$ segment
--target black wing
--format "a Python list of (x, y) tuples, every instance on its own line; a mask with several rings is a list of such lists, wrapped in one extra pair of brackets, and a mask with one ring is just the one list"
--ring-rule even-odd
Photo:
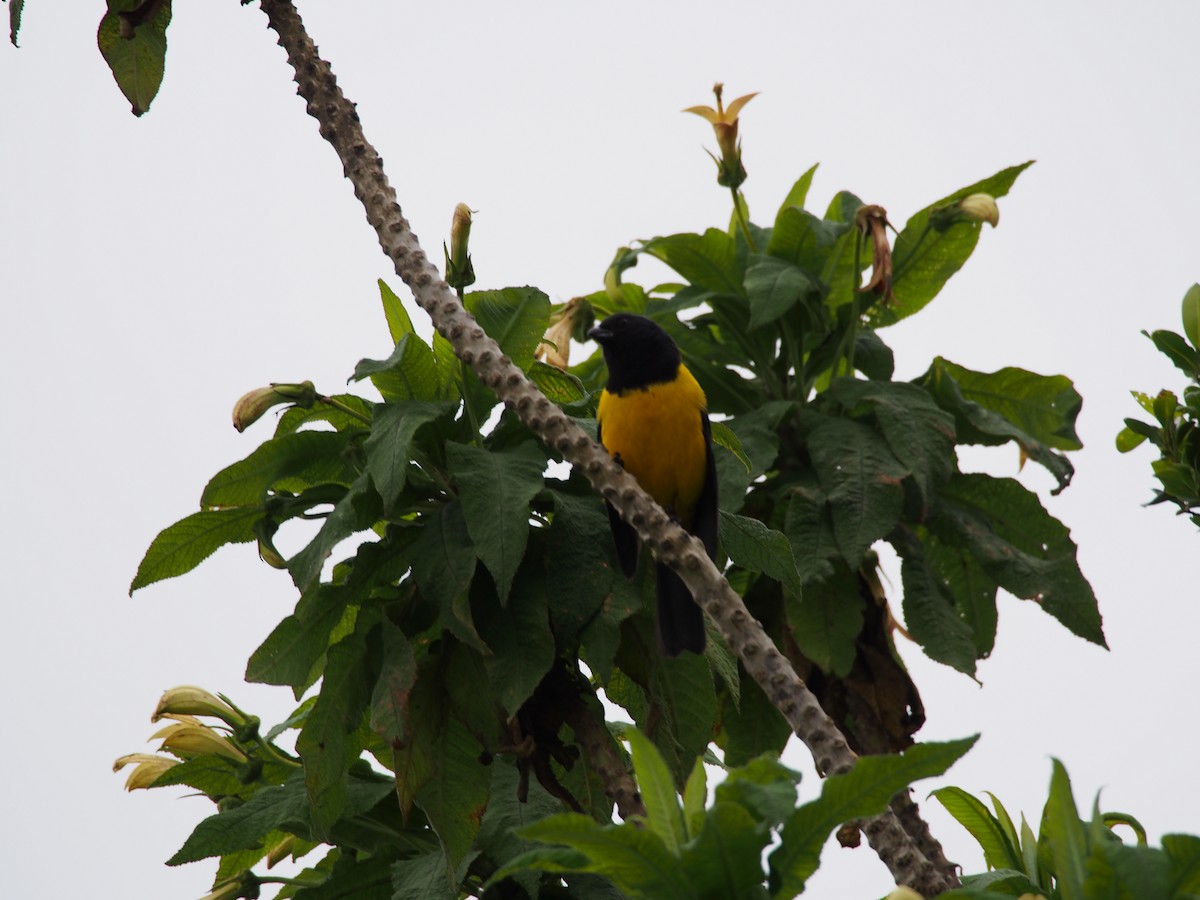
[[(610, 502), (605, 502), (618, 560), (625, 578), (632, 578), (636, 572), (637, 568), (639, 549), (639, 542), (636, 531), (631, 525), (624, 521)], [(597, 440), (602, 443), (602, 429), (598, 423), (597, 430)]]
[(717, 552), (719, 506), (718, 491), (718, 483), (712, 441), (710, 420), (706, 413), (701, 412), (706, 449), (706, 467), (705, 482), (697, 502), (691, 530), (703, 543), (710, 558), (715, 560)]

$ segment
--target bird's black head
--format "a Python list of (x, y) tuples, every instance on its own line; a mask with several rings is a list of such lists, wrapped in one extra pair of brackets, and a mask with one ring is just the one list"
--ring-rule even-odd
[(654, 384), (672, 381), (676, 376), (681, 360), (681, 354), (675, 342), (657, 323), (643, 316), (623, 312), (611, 315), (587, 333), (601, 346), (609, 372), (606, 388), (610, 393), (619, 393), (626, 390), (644, 388)]

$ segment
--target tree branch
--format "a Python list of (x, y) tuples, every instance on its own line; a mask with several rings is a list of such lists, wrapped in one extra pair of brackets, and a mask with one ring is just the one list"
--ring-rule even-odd
[[(675, 523), (606, 452), (539, 391), (487, 335), (467, 311), (427, 257), (397, 203), (395, 191), (386, 178), (381, 159), (363, 133), (354, 105), (344, 97), (328, 63), (321, 59), (291, 0), (261, 0), (261, 5), (287, 54), (299, 90), (322, 135), (334, 148), (385, 254), (393, 261), (397, 273), (458, 355), (539, 438), (584, 473), (597, 492), (616, 507), (656, 558), (677, 571), (739, 658), (813, 755), (822, 775), (849, 771), (856, 758), (846, 740), (707, 555), (701, 542)], [(890, 810), (866, 823), (863, 831), (897, 882), (931, 896), (958, 884), (955, 877), (939, 870), (925, 857)]]

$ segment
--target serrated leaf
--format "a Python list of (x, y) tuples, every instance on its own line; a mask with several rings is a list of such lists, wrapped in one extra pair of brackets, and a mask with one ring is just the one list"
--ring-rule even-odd
[(459, 497), (467, 527), (477, 555), (493, 575), (502, 606), (506, 603), (513, 579), (526, 549), (529, 532), (530, 501), (542, 488), (546, 460), (539, 448), (526, 443), (507, 452), (492, 452), (465, 444), (450, 443), (445, 446), (450, 472), (459, 488)]
[(506, 609), (492, 595), (472, 610), (478, 634), (492, 652), (484, 658), (484, 666), (497, 697), (510, 717), (515, 716), (522, 705), (532, 694), (556, 658), (554, 637), (550, 630), (548, 607), (550, 586), (546, 582), (546, 575), (539, 567), (525, 566), (518, 570)]
[(992, 869), (1019, 869), (1022, 863), (1018, 849), (1013, 845), (1001, 824), (987, 809), (981, 801), (956, 786), (937, 789), (931, 793), (946, 809), (976, 840), (983, 851), (986, 864)]
[(347, 433), (322, 431), (303, 431), (267, 440), (247, 457), (217, 473), (206, 485), (200, 501), (202, 507), (208, 509), (259, 505), (263, 503), (268, 491), (283, 479), (290, 481), (289, 489), (297, 491), (317, 484), (328, 483), (350, 485), (356, 474), (343, 457), (351, 439)]
[(249, 542), (256, 538), (254, 524), (264, 516), (262, 508), (235, 508), (216, 510), (207, 510), (195, 513), (161, 531), (151, 544), (141, 562), (129, 589), (129, 593), (153, 583), (189, 572), (224, 544)]
[(980, 475), (958, 474), (944, 487), (936, 528), (939, 539), (967, 548), (990, 578), (1017, 597), (1036, 600), (1040, 606), (1078, 636), (1106, 647), (1100, 615), (1093, 590), (1080, 570), (1076, 557), (1077, 549), (1064, 525), (1047, 513), (1036, 496), (1014, 480)]
[(551, 304), (548, 297), (538, 289), (531, 287), (512, 287), (498, 290), (468, 292), (464, 298), (464, 303), (486, 333), (495, 340), (502, 350), (523, 372), (531, 367), (536, 349), (548, 327)]
[[(541, 856), (560, 867), (549, 871), (581, 871), (605, 875), (628, 896), (637, 900), (693, 900), (694, 894), (688, 883), (680, 861), (669, 853), (658, 836), (649, 830), (640, 830), (631, 825), (601, 826), (588, 816), (574, 812), (549, 817), (522, 830), (521, 837), (569, 847), (575, 854), (557, 854), (553, 857)], [(510, 871), (523, 859), (519, 859), (501, 872)]]
[(731, 452), (744, 466), (747, 473), (751, 472), (753, 467), (749, 457), (745, 454), (740, 441), (735, 433), (723, 422), (710, 422), (712, 441), (714, 445), (723, 447)]
[(780, 754), (790, 738), (793, 731), (783, 716), (773, 705), (753, 678), (743, 672), (739, 688), (740, 702), (736, 709), (727, 704), (724, 709), (721, 722), (723, 735), (722, 746), (726, 765), (736, 767), (745, 765), (767, 753)]
[(455, 500), (438, 506), (435, 511), (424, 516), (421, 534), (413, 548), (413, 575), (422, 594), (442, 607), (447, 607), (465, 593), (472, 580), (476, 562), (476, 555), (468, 533), (461, 503)]
[[(132, 105), (132, 113), (138, 117), (145, 113), (158, 92), (163, 78), (167, 46), (166, 31), (172, 16), (172, 0), (165, 0), (156, 7), (149, 5), (144, 6), (153, 14), (143, 21), (135, 21), (137, 14), (143, 7), (125, 0), (109, 0), (108, 9), (100, 23), (97, 35), (98, 46), (120, 89)], [(19, 22), (20, 9), (14, 11)], [(12, 38), (15, 45), (16, 33), (13, 29)]]
[(645, 243), (641, 251), (659, 259), (677, 272), (690, 283), (719, 295), (744, 296), (743, 271), (738, 262), (735, 241), (726, 232), (710, 227), (703, 235), (687, 233), (655, 238)]
[(440, 842), (451, 868), (455, 870), (468, 853), (477, 834), (488, 800), (490, 784), (490, 773), (480, 760), (483, 749), (463, 724), (453, 717), (447, 717), (431, 748), (436, 762), (434, 775), (416, 793), (416, 803), (426, 815)]
[(878, 431), (864, 424), (842, 418), (811, 415), (805, 418), (808, 424), (806, 439), (807, 448), (822, 489), (829, 503), (834, 533), (843, 558), (850, 567), (857, 566), (874, 542), (888, 534), (899, 519), (903, 495), (901, 480), (910, 473), (894, 456)]
[(333, 866), (327, 879), (319, 885), (301, 889), (294, 895), (297, 900), (392, 900), (391, 857), (384, 855), (369, 856), (347, 853), (340, 856)]
[(360, 613), (354, 633), (329, 648), (321, 691), (296, 741), (296, 748), (304, 764), (305, 787), (311, 809), (313, 835), (323, 841), (346, 808), (348, 783), (347, 770), (359, 751), (347, 739), (360, 726), (370, 701), (372, 685), (366, 637), (371, 619)]
[(893, 248), (893, 291), (896, 299), (890, 304), (877, 304), (869, 314), (869, 322), (876, 328), (893, 324), (921, 310), (938, 294), (951, 276), (958, 271), (970, 256), (979, 240), (981, 224), (964, 218), (942, 230), (930, 223), (934, 211), (946, 207), (971, 194), (985, 193), (997, 198), (1005, 196), (1021, 172), (1032, 165), (1031, 161), (1005, 169), (995, 175), (959, 190), (920, 211), (911, 217), (896, 238)]
[(381, 622), (382, 656), (380, 673), (372, 691), (370, 702), (370, 723), (372, 730), (391, 746), (396, 747), (409, 739), (408, 717), (409, 699), (417, 677), (417, 661), (412, 647), (403, 631), (386, 617)]
[(721, 511), (719, 520), (721, 545), (735, 564), (751, 571), (760, 572), (778, 581), (798, 596), (802, 591), (801, 581), (788, 539), (784, 534), (768, 527), (759, 520)]
[[(553, 489), (554, 516), (546, 536), (545, 566), (554, 585), (555, 601), (549, 609), (554, 632), (561, 646), (569, 646), (589, 624), (595, 626), (591, 639), (598, 639), (600, 630), (613, 630), (630, 610), (614, 605), (610, 526), (601, 501), (593, 494), (580, 496)], [(612, 615), (605, 617), (601, 609), (607, 605)], [(596, 662), (589, 655), (589, 664)], [(615, 651), (615, 637), (612, 644)]]
[(918, 744), (901, 754), (860, 757), (850, 772), (828, 777), (823, 784), (820, 798), (799, 807), (789, 818), (782, 831), (780, 844), (768, 858), (772, 895), (776, 898), (790, 898), (803, 891), (807, 880), (818, 866), (821, 849), (834, 829), (845, 822), (878, 814), (884, 810), (894, 795), (920, 779), (941, 775), (974, 745), (978, 736), (949, 742)]
[(413, 323), (402, 301), (388, 285), (381, 279), (377, 279), (383, 308), (392, 341), (395, 345), (406, 335), (414, 331)]
[(378, 493), (374, 490), (369, 473), (363, 473), (350, 486), (344, 495), (325, 518), (315, 537), (300, 551), (287, 561), (288, 569), (296, 586), (303, 592), (319, 577), (323, 566), (337, 544), (353, 534), (367, 529), (382, 516), (381, 502)]
[(635, 729), (629, 729), (625, 736), (630, 745), (632, 759), (640, 794), (647, 810), (649, 828), (661, 839), (667, 851), (674, 856), (679, 857), (681, 847), (686, 839), (682, 814), (672, 775), (661, 755), (651, 741)]
[(366, 466), (387, 510), (391, 508), (405, 486), (408, 467), (412, 459), (416, 435), (421, 427), (454, 410), (453, 404), (407, 401), (398, 403), (388, 403), (376, 408), (371, 433), (364, 446), (367, 456)]
[(410, 400), (433, 401), (442, 398), (444, 386), (433, 352), (413, 331), (402, 337), (386, 360), (363, 359), (356, 366), (351, 381), (360, 381), (368, 377), (386, 401), (396, 403)]
[(526, 373), (532, 382), (553, 402), (561, 406), (582, 401), (588, 395), (582, 383), (577, 377), (554, 366), (535, 360)]
[(810, 472), (802, 472), (790, 493), (784, 523), (785, 532), (791, 544), (795, 561), (803, 583), (825, 578), (832, 574), (833, 570), (829, 561), (840, 556), (833, 530), (832, 514), (814, 474)]
[(299, 601), (295, 613), (284, 618), (251, 655), (246, 667), (246, 680), (250, 682), (290, 686), (298, 689), (308, 684), (314, 667), (326, 651), (331, 634), (346, 613), (347, 607), (342, 590), (332, 585), (317, 584)]
[(10, 38), (11, 42), (14, 47), (18, 46), (18, 38), (21, 22), (21, 17), (25, 0), (8, 0), (9, 4), (10, 20)]
[[(337, 431), (354, 430), (362, 430), (370, 427), (359, 418), (337, 407), (316, 402), (312, 407), (307, 409), (297, 406), (288, 407), (279, 417), (274, 435), (276, 439), (298, 431), (305, 425), (316, 422), (329, 422)], [(337, 394), (329, 398), (350, 409), (369, 422), (375, 404), (353, 394)]]
[(792, 207), (803, 209), (805, 204), (812, 181), (819, 164), (815, 164), (802, 174), (789, 191), (780, 207), (779, 212)]
[(683, 814), (686, 834), (689, 839), (696, 837), (703, 827), (707, 797), (707, 773), (702, 759), (698, 758), (695, 763), (689, 775), (682, 795), (683, 799)]
[(391, 880), (392, 894), (390, 900), (455, 900), (459, 897), (458, 884), (451, 884), (447, 862), (444, 852), (439, 848), (433, 852), (394, 863), (391, 869)]
[(771, 840), (770, 831), (757, 823), (746, 809), (738, 804), (718, 800), (708, 811), (699, 837), (686, 848), (683, 857), (685, 872), (697, 896), (719, 897), (723, 900), (757, 900), (763, 896), (762, 850)]
[(958, 615), (953, 596), (947, 586), (928, 563), (918, 543), (896, 545), (902, 558), (903, 606), (905, 624), (912, 635), (929, 657), (973, 676), (975, 671), (976, 647), (970, 628)]
[(786, 591), (784, 596), (788, 627), (800, 650), (822, 670), (839, 677), (848, 675), (858, 654), (856, 640), (862, 630), (865, 602), (859, 590), (857, 573), (839, 564), (828, 576), (809, 583), (802, 597)]
[(774, 256), (757, 256), (746, 271), (744, 286), (750, 309), (748, 328), (752, 330), (774, 321), (787, 313), (804, 298), (819, 293), (819, 288), (805, 271), (797, 266)]
[[(663, 718), (657, 724), (651, 737), (667, 762), (678, 785), (682, 786), (696, 758), (703, 753), (711, 738), (713, 722), (716, 717), (716, 696), (710, 669), (705, 657), (691, 653), (672, 658), (661, 658), (653, 670), (650, 683), (650, 701)], [(639, 720), (639, 726), (646, 732), (647, 722)]]
[(790, 769), (780, 763), (777, 752), (769, 752), (751, 760), (746, 764), (727, 772), (725, 779), (716, 787), (715, 800), (736, 803), (749, 811), (755, 821), (773, 827), (780, 825), (795, 811), (797, 786), (801, 778), (800, 773)]

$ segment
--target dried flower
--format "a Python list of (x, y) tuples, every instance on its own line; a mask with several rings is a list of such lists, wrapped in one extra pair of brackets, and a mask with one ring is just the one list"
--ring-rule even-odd
[(583, 309), (583, 299), (578, 297), (570, 300), (559, 309), (551, 314), (549, 326), (542, 341), (535, 350), (535, 358), (542, 359), (548, 364), (564, 370), (569, 366), (570, 342), (576, 327), (577, 319)]
[(870, 291), (882, 296), (885, 303), (889, 303), (895, 300), (892, 289), (893, 267), (891, 250), (887, 238), (886, 229), (890, 226), (885, 209), (877, 205), (865, 205), (858, 208), (855, 214), (855, 225), (864, 236), (870, 236), (873, 250), (871, 279), (860, 290), (864, 292)]
[(713, 89), (716, 100), (716, 108), (705, 106), (694, 106), (683, 110), (703, 117), (713, 126), (721, 157), (712, 156), (718, 167), (718, 184), (735, 190), (745, 181), (747, 174), (741, 159), (741, 145), (738, 136), (738, 124), (740, 111), (753, 97), (757, 96), (757, 92), (741, 96), (730, 103), (727, 109), (722, 103), (723, 84), (717, 82)]

